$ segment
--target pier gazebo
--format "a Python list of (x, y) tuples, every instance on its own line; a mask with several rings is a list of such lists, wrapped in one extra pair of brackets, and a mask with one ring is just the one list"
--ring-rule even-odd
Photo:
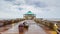
[(30, 20), (34, 19), (36, 16), (35, 14), (30, 11), (28, 11), (25, 15), (24, 13), (24, 18)]

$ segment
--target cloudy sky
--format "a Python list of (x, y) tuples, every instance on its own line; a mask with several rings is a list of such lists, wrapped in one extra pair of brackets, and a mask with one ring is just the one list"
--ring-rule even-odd
[(19, 18), (24, 16), (22, 15), (29, 11), (31, 11), (35, 14), (36, 14), (37, 17), (42, 18), (60, 18), (60, 0), (0, 0), (0, 18)]

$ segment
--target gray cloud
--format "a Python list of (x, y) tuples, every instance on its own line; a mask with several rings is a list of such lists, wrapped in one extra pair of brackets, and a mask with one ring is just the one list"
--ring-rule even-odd
[(20, 9), (20, 11), (25, 9), (21, 8), (18, 8), (19, 11)]
[(24, 4), (24, 0), (4, 0), (11, 3), (14, 5), (18, 5), (18, 6), (22, 4)]
[(22, 4), (33, 5), (36, 7), (38, 7), (43, 8), (47, 6), (45, 3), (38, 0), (24, 0), (26, 1), (22, 0), (6, 0), (4, 1), (9, 1), (10, 2), (14, 5), (21, 5)]
[(16, 2), (16, 0), (3, 0), (10, 3), (14, 5), (20, 5), (22, 3)]
[(3, 0), (6, 1), (8, 1), (11, 2), (16, 0)]
[(35, 5), (33, 6), (43, 8), (47, 6), (45, 3), (37, 0), (38, 1), (32, 0), (26, 0), (26, 4), (31, 5)]

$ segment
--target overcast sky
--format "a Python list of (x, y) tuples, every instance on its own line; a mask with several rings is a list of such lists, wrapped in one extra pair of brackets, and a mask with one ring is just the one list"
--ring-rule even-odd
[(29, 11), (31, 11), (35, 14), (36, 14), (37, 17), (42, 18), (60, 18), (60, 0), (0, 0), (0, 18), (20, 18), (24, 16), (22, 15)]

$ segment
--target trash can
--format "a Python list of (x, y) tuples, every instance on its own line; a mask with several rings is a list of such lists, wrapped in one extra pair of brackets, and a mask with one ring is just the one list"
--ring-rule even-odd
[(18, 26), (19, 32), (24, 32), (24, 26), (25, 25), (21, 24)]

